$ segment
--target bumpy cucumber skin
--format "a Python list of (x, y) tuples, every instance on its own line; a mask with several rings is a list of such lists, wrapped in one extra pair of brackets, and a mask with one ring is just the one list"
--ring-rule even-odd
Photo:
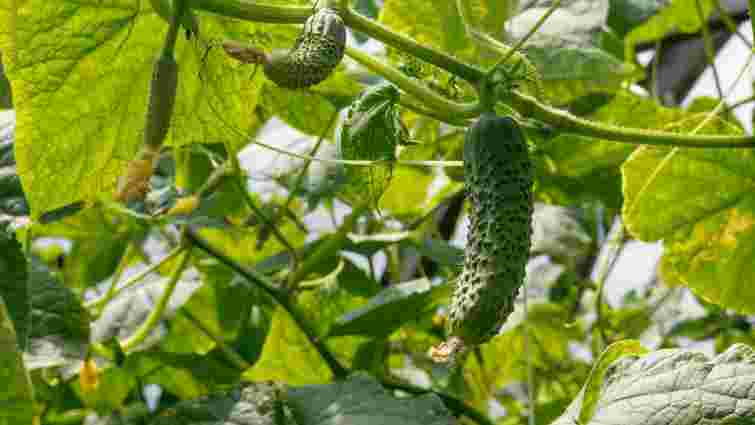
[(455, 338), (468, 347), (486, 342), (494, 336), (513, 310), (515, 299), (525, 277), (525, 268), (529, 256), (533, 207), (533, 168), (529, 155), (526, 139), (515, 121), (507, 117), (499, 117), (492, 113), (484, 113), (467, 133), (464, 146), (465, 186), (471, 207), (464, 267), (456, 283), (452, 297), (447, 325), (448, 339)]
[(144, 134), (144, 140), (146, 145), (155, 148), (159, 148), (162, 144), (170, 127), (177, 89), (178, 81), (178, 66), (175, 59), (172, 55), (161, 54), (157, 59), (154, 65), (150, 88), (148, 106)]
[(295, 89), (305, 88), (319, 83), (327, 78), (341, 61), (344, 55), (346, 42), (346, 31), (344, 22), (334, 9), (321, 8), (306, 21), (302, 34), (298, 37), (292, 50), (288, 52), (273, 52), (268, 61), (264, 65), (264, 72), (267, 77), (278, 85), (286, 88)]

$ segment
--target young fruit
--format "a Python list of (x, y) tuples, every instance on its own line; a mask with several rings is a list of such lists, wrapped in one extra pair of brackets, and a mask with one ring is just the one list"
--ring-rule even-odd
[(447, 325), (448, 340), (432, 350), (431, 356), (438, 361), (448, 361), (472, 346), (484, 343), (492, 338), (513, 310), (515, 299), (525, 276), (525, 267), (529, 256), (533, 202), (532, 192), (533, 174), (526, 139), (515, 121), (507, 117), (499, 117), (492, 113), (484, 113), (467, 133), (464, 147), (465, 185), (470, 205), (470, 221), (463, 269), (454, 286)]
[(164, 54), (160, 54), (154, 64), (149, 96), (144, 135), (145, 144), (150, 146), (157, 147), (161, 146), (169, 130), (176, 96), (178, 81), (178, 66), (175, 59), (172, 55)]
[(306, 21), (302, 32), (297, 39), (293, 48), (289, 51), (274, 51), (270, 56), (253, 47), (248, 47), (232, 41), (224, 43), (224, 49), (231, 56), (242, 62), (249, 63), (259, 63), (263, 65), (265, 75), (279, 86), (294, 89), (306, 88), (319, 83), (326, 79), (341, 61), (344, 55), (346, 40), (346, 31), (344, 22), (334, 9), (327, 8), (321, 8)]

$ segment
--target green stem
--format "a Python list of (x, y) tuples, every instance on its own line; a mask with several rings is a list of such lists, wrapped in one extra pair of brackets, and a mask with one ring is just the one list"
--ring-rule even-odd
[(382, 25), (359, 14), (352, 9), (348, 9), (342, 14), (345, 24), (355, 30), (361, 32), (390, 46), (410, 54), (466, 80), (475, 85), (484, 77), (484, 73), (478, 68), (464, 63), (453, 57), (444, 53), (425, 46), (408, 37), (394, 31)]
[(621, 217), (617, 217), (613, 225), (606, 241), (606, 251), (599, 261), (596, 279), (597, 288), (595, 296), (595, 302), (596, 318), (594, 326), (597, 326), (600, 332), (601, 339), (598, 352), (602, 352), (607, 344), (607, 338), (603, 324), (603, 309), (605, 304), (603, 301), (603, 294), (607, 277), (615, 262), (623, 245), (624, 235), (624, 226)]
[(548, 10), (543, 14), (525, 36), (520, 39), (514, 46), (509, 48), (509, 52), (497, 62), (490, 72), (494, 72), (496, 68), (507, 62), (515, 53), (519, 51), (524, 44), (538, 31), (545, 22), (555, 11), (560, 6), (561, 0), (555, 0), (550, 6)]
[(450, 120), (465, 118), (473, 118), (479, 115), (482, 107), (478, 104), (461, 104), (446, 99), (428, 88), (424, 87), (415, 80), (407, 76), (398, 70), (373, 58), (369, 55), (359, 50), (353, 48), (347, 47), (346, 54), (359, 63), (370, 70), (382, 76), (393, 83), (401, 89), (423, 102), (428, 107), (434, 110), (436, 114), (446, 117)]
[(513, 91), (508, 99), (514, 108), (523, 114), (547, 123), (556, 130), (583, 136), (638, 145), (652, 145), (697, 148), (750, 148), (755, 147), (755, 138), (751, 136), (692, 135), (622, 127), (590, 121), (575, 116), (565, 111), (542, 104), (534, 98), (516, 91)]
[(704, 50), (709, 67), (710, 66), (713, 73), (715, 85), (719, 99), (723, 99), (724, 95), (719, 74), (715, 62), (715, 49), (708, 25), (707, 20), (705, 17), (701, 0), (696, 0), (695, 3), (698, 16), (700, 20), (704, 46)]
[(312, 13), (312, 8), (308, 6), (276, 6), (241, 0), (187, 0), (192, 9), (197, 9), (239, 19), (260, 22), (284, 24), (302, 24)]
[(186, 249), (182, 254), (176, 266), (172, 272), (168, 282), (162, 295), (157, 304), (145, 321), (137, 330), (132, 337), (121, 343), (123, 351), (128, 351), (136, 347), (144, 341), (162, 318), (163, 313), (168, 304), (169, 300), (177, 285), (182, 274), (188, 263), (191, 253), (191, 249)]
[(285, 293), (278, 290), (275, 285), (264, 276), (243, 266), (222, 252), (211, 245), (191, 228), (187, 228), (186, 236), (190, 243), (213, 257), (230, 268), (253, 284), (258, 286), (274, 299), (292, 318), (313, 345), (337, 379), (345, 378), (349, 372), (336, 358), (329, 350), (323, 341), (317, 335), (314, 329), (310, 326), (305, 318), (298, 310)]
[(98, 318), (101, 313), (100, 305), (105, 305), (116, 295), (118, 284), (130, 258), (131, 258), (134, 247), (133, 243), (129, 243), (112, 277), (111, 283), (104, 297), (101, 299), (102, 303), (97, 302), (97, 310), (93, 316)]
[(292, 270), (296, 268), (298, 263), (298, 255), (294, 247), (282, 233), (275, 223), (257, 205), (240, 177), (239, 177), (234, 180), (242, 194), (247, 205), (262, 223), (263, 225), (268, 227), (276, 238), (286, 249), (290, 254)]
[(187, 248), (183, 246), (179, 246), (173, 250), (165, 257), (127, 280), (123, 285), (112, 292), (109, 297), (106, 295), (98, 299), (87, 302), (84, 306), (88, 309), (99, 309), (107, 303), (121, 292), (135, 285), (148, 275), (154, 272), (163, 265), (174, 258)]

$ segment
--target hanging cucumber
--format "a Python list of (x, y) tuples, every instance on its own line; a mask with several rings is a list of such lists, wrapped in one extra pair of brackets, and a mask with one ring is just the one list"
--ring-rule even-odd
[(128, 163), (126, 173), (122, 178), (115, 196), (117, 200), (127, 202), (140, 200), (144, 199), (149, 188), (149, 181), (153, 173), (153, 169), (171, 124), (178, 84), (178, 66), (174, 54), (178, 28), (180, 26), (179, 17), (183, 15), (185, 10), (183, 2), (177, 2), (175, 13), (165, 38), (165, 43), (153, 66), (153, 71), (150, 85), (143, 137), (144, 143), (136, 158)]
[(463, 269), (455, 284), (449, 311), (446, 342), (431, 350), (431, 356), (438, 361), (452, 360), (469, 348), (488, 341), (494, 336), (513, 310), (514, 302), (525, 276), (525, 267), (529, 256), (533, 202), (532, 190), (533, 172), (525, 137), (515, 121), (507, 117), (499, 117), (492, 113), (484, 113), (466, 134), (464, 150), (465, 185), (470, 206), (470, 221)]
[(275, 51), (269, 55), (253, 47), (245, 46), (237, 42), (229, 41), (224, 43), (224, 48), (227, 54), (244, 63), (262, 64), (265, 75), (279, 86), (292, 89), (306, 88), (319, 83), (327, 78), (341, 61), (344, 55), (346, 40), (346, 30), (344, 22), (334, 9), (325, 7), (319, 9), (306, 21), (301, 34), (297, 37), (294, 47), (289, 51)]

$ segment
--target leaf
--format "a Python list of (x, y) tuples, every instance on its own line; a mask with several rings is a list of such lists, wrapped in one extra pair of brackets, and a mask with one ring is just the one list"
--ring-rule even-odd
[[(14, 53), (2, 56), (12, 86), (17, 116), (16, 151), (19, 170), (24, 187), (35, 187), (28, 195), (34, 218), (50, 210), (81, 200), (92, 200), (100, 193), (112, 190), (127, 161), (134, 157), (140, 145), (153, 62), (161, 46), (168, 25), (150, 7), (149, 2), (135, 0), (89, 3), (67, 0), (51, 3), (45, 0), (32, 0), (0, 9), (0, 27), (14, 30), (0, 32), (0, 51)], [(227, 142), (235, 146), (247, 144), (249, 139), (238, 135), (237, 131), (247, 132), (259, 126), (254, 111), (258, 102), (261, 78), (249, 80), (250, 69), (237, 66), (225, 56), (221, 49), (212, 49), (204, 59), (206, 43), (179, 37), (176, 53), (179, 66), (179, 86), (172, 126), (166, 143)], [(286, 26), (232, 22), (206, 14), (201, 20), (203, 40), (259, 34), (267, 43), (266, 48), (290, 46), (297, 30)], [(39, 32), (40, 24), (48, 30)]]
[(0, 223), (0, 276), (2, 276), (2, 283), (0, 283), (0, 299), (4, 299), (8, 308), (7, 312), (14, 328), (18, 346), (22, 351), (26, 349), (31, 325), (31, 311), (26, 259), (23, 254), (21, 245)]
[(88, 312), (81, 304), (77, 295), (67, 287), (63, 286), (57, 278), (50, 272), (49, 268), (36, 257), (32, 256), (29, 262), (28, 279), (29, 301), (31, 308), (31, 321), (33, 325), (29, 331), (29, 338), (42, 338), (50, 336), (60, 336), (69, 341), (85, 344), (89, 343), (90, 327), (90, 316)]
[(700, 16), (698, 12), (697, 3), (699, 1), (702, 7), (704, 19), (708, 19), (715, 8), (712, 0), (672, 0), (670, 4), (662, 8), (658, 13), (651, 17), (643, 24), (632, 29), (625, 37), (625, 44), (627, 48), (626, 58), (634, 59), (636, 46), (641, 43), (647, 43), (662, 39), (671, 34), (691, 34), (700, 31), (701, 25)]
[(658, 0), (611, 0), (607, 22), (608, 26), (620, 36), (624, 36), (628, 32), (637, 26), (643, 23), (653, 16), (662, 7), (664, 3)]
[(269, 380), (283, 382), (292, 385), (314, 384), (328, 382), (332, 379), (332, 375), (319, 354), (288, 314), (282, 307), (277, 307), (274, 314), (271, 328), (266, 339), (260, 359), (254, 366), (243, 374), (243, 379), (251, 381), (262, 381)]
[[(688, 350), (674, 349), (659, 350), (643, 356), (633, 355), (624, 357), (615, 362), (605, 371), (600, 396), (595, 406), (594, 414), (589, 422), (581, 422), (582, 425), (668, 425), (727, 424), (755, 417), (755, 396), (751, 390), (755, 377), (755, 354), (751, 348), (742, 344), (735, 344), (726, 351), (711, 359), (702, 354)], [(576, 423), (585, 400), (585, 388), (572, 403), (564, 414), (551, 425), (572, 425)]]
[[(166, 409), (153, 420), (148, 423), (151, 425), (242, 425), (275, 425), (281, 423), (275, 418), (278, 404), (278, 389), (274, 383), (245, 383), (231, 390), (196, 399), (180, 401), (170, 408)], [(285, 423), (291, 423), (283, 418), (279, 419)]]
[(587, 381), (584, 386), (583, 396), (583, 400), (579, 416), (580, 423), (588, 423), (594, 415), (599, 400), (601, 395), (601, 390), (607, 372), (610, 366), (617, 360), (628, 355), (641, 355), (646, 354), (648, 350), (644, 348), (638, 341), (632, 340), (624, 340), (612, 344), (603, 351), (594, 366)]
[[(581, 201), (592, 201), (598, 198), (611, 206), (620, 207), (622, 199), (619, 167), (636, 148), (630, 145), (563, 134), (551, 140), (538, 143), (537, 150), (533, 155), (537, 170), (538, 182), (536, 189), (538, 196), (547, 202), (565, 205), (577, 205)], [(641, 97), (628, 91), (620, 91), (609, 102), (582, 116), (588, 119), (614, 125), (645, 129), (668, 130), (685, 123), (695, 124), (703, 119), (704, 114), (691, 112), (676, 108), (667, 108), (660, 106), (651, 99)], [(713, 126), (704, 132), (717, 132), (718, 128)]]
[[(634, 236), (645, 241), (664, 240), (664, 254), (661, 265), (661, 273), (665, 281), (688, 285), (697, 295), (711, 302), (745, 313), (755, 312), (755, 291), (751, 290), (754, 264), (752, 242), (755, 237), (755, 199), (753, 195), (753, 175), (751, 166), (755, 153), (746, 149), (668, 149), (643, 147), (634, 152), (622, 167), (625, 200), (623, 215), (627, 228)], [(715, 119), (699, 133), (742, 134), (738, 126)], [(701, 111), (695, 119), (688, 119), (683, 130), (693, 125), (708, 114)]]
[[(341, 266), (333, 273), (324, 277), (316, 287), (302, 293), (297, 299), (297, 304), (305, 317), (321, 338), (327, 337), (328, 330), (339, 317), (348, 312), (367, 304), (370, 298), (379, 292), (381, 287), (363, 271), (355, 266), (351, 261), (345, 258), (341, 258)], [(331, 350), (348, 368), (354, 358), (362, 340), (357, 338), (340, 338), (338, 339), (329, 339), (325, 342)]]
[(150, 384), (159, 384), (168, 392), (182, 399), (190, 399), (200, 397), (228, 386), (237, 382), (241, 371), (230, 365), (218, 351), (212, 351), (206, 355), (179, 353), (173, 353), (162, 351), (149, 350), (132, 354), (128, 357), (124, 369), (130, 376), (139, 377), (141, 385)]
[(425, 312), (433, 308), (439, 299), (445, 299), (450, 293), (449, 285), (442, 283), (432, 283), (426, 279), (418, 279), (411, 281), (397, 284), (383, 290), (374, 297), (363, 307), (351, 311), (337, 319), (329, 331), (328, 337), (348, 335), (359, 335), (377, 337), (383, 337), (390, 334), (408, 321), (415, 319)]
[(300, 425), (331, 425), (348, 424), (392, 425), (398, 423), (408, 425), (429, 425), (454, 424), (455, 421), (438, 396), (434, 394), (427, 394), (422, 396), (398, 399), (392, 396), (372, 378), (364, 374), (353, 374), (346, 380), (327, 385), (315, 385), (288, 389), (287, 400), (295, 418)]
[[(609, 9), (609, 0), (590, 0), (583, 2), (562, 3), (548, 18), (533, 36), (528, 40), (528, 44), (548, 47), (567, 46), (571, 47), (586, 46), (591, 43), (592, 33), (600, 29), (605, 24)], [(527, 8), (507, 21), (506, 30), (514, 40), (523, 38), (549, 9), (551, 4), (544, 2), (525, 3)]]
[(0, 388), (0, 425), (32, 424), (34, 415), (34, 404), (33, 391), (30, 379), (23, 362), (14, 328), (2, 297), (0, 295), (0, 380), (3, 384)]
[(565, 105), (580, 97), (593, 93), (613, 93), (618, 91), (624, 81), (642, 75), (635, 67), (620, 60), (603, 50), (593, 47), (530, 47), (524, 50), (528, 59), (535, 65), (539, 72), (542, 80), (545, 95), (552, 104)]
[(393, 170), (393, 162), (396, 158), (396, 148), (403, 141), (404, 135), (397, 107), (399, 92), (395, 86), (388, 84), (382, 84), (367, 89), (357, 101), (350, 107), (337, 141), (339, 156), (343, 160), (389, 161), (385, 164), (377, 164), (367, 167), (346, 166), (344, 172), (346, 181), (340, 192), (352, 205), (367, 202), (375, 208), (391, 181)]

